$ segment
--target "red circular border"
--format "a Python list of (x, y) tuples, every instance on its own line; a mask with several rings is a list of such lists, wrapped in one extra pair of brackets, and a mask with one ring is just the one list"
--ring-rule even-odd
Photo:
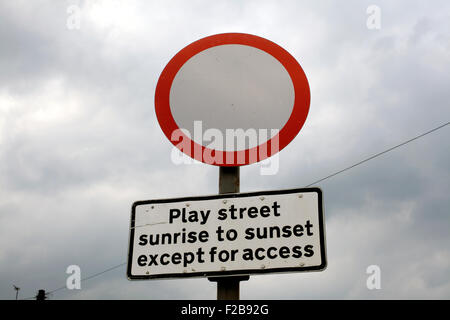
[[(199, 161), (218, 166), (237, 166), (246, 165), (264, 160), (280, 151), (292, 141), (301, 129), (307, 117), (310, 103), (310, 91), (308, 81), (303, 70), (297, 61), (284, 49), (273, 42), (255, 35), (240, 33), (225, 33), (205, 37), (190, 44), (177, 53), (169, 62), (160, 75), (155, 92), (155, 110), (158, 121), (166, 137), (176, 146), (183, 139), (191, 140), (191, 154), (181, 150), (189, 156)], [(209, 48), (229, 44), (238, 44), (251, 46), (264, 51), (278, 60), (287, 71), (293, 83), (295, 96), (293, 110), (287, 122), (278, 134), (279, 148), (272, 153), (271, 144), (276, 136), (261, 145), (253, 148), (239, 151), (226, 151), (212, 150), (196, 143), (183, 134), (178, 141), (172, 141), (171, 137), (173, 132), (179, 128), (172, 115), (170, 105), (170, 92), (173, 80), (180, 69), (187, 61), (195, 55)], [(215, 157), (226, 161), (232, 156), (234, 160), (230, 163), (209, 163), (204, 161), (203, 156), (206, 149)], [(250, 152), (256, 152), (257, 160), (250, 162)], [(260, 155), (260, 148), (266, 148), (266, 155)], [(239, 156), (245, 156), (243, 163), (238, 163)]]

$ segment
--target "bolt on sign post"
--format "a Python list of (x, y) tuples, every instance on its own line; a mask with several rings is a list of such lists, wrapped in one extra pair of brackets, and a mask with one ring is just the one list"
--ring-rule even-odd
[(239, 193), (239, 167), (264, 160), (276, 154), (289, 144), (299, 132), (307, 118), (310, 102), (310, 89), (305, 73), (294, 57), (274, 42), (254, 35), (239, 33), (225, 33), (211, 36), (195, 41), (179, 51), (168, 63), (160, 75), (155, 92), (155, 108), (157, 119), (164, 134), (175, 147), (188, 156), (203, 163), (219, 166), (219, 195), (171, 199), (140, 201), (133, 203), (132, 210), (127, 275), (130, 280), (201, 276), (218, 282), (218, 299), (239, 299), (239, 281), (247, 280), (249, 274), (322, 270), (326, 267), (325, 242), (321, 190), (316, 188), (250, 193)]

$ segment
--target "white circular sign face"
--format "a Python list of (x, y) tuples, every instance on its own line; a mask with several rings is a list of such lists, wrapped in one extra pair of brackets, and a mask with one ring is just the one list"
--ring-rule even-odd
[[(212, 47), (195, 55), (186, 62), (178, 72), (173, 80), (170, 92), (170, 107), (172, 115), (179, 127), (194, 133), (194, 121), (202, 121), (203, 132), (209, 129), (219, 129), (225, 137), (226, 129), (250, 129), (254, 130), (265, 129), (270, 131), (263, 141), (247, 141), (246, 145), (217, 147), (217, 150), (233, 151), (254, 148), (272, 138), (271, 129), (281, 130), (287, 122), (293, 109), (295, 95), (292, 81), (287, 71), (279, 61), (265, 51), (246, 45), (231, 44)], [(202, 144), (201, 140), (197, 142), (198, 137), (191, 135), (196, 143)]]
[(203, 38), (189, 45), (176, 54), (164, 69), (158, 81), (155, 96), (155, 110), (160, 125), (164, 133), (175, 146), (188, 155), (200, 161), (214, 165), (229, 166), (244, 165), (260, 161), (280, 151), (298, 134), (306, 119), (309, 110), (310, 94), (308, 82), (300, 65), (287, 51), (269, 40), (249, 34), (229, 33)]

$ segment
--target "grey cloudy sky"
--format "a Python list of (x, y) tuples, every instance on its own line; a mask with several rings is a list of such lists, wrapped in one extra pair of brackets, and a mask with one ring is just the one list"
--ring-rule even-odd
[[(75, 264), (80, 267), (84, 278), (126, 261), (131, 203), (137, 200), (211, 194), (217, 193), (218, 168), (206, 165), (175, 165), (170, 161), (171, 145), (160, 130), (154, 111), (154, 91), (159, 74), (172, 56), (189, 43), (205, 36), (225, 32), (243, 32), (265, 37), (287, 49), (302, 65), (311, 85), (311, 106), (307, 121), (297, 138), (280, 153), (280, 170), (275, 176), (261, 176), (258, 163), (241, 169), (241, 192), (301, 187), (376, 153), (449, 121), (450, 47), (450, 3), (446, 1), (346, 1), (338, 5), (333, 1), (4, 1), (0, 3), (0, 299), (14, 299), (13, 283), (21, 288), (20, 298), (33, 296), (38, 289), (52, 290), (65, 285), (67, 266)], [(242, 299), (383, 299), (450, 298), (450, 165), (449, 131), (448, 127), (318, 184), (324, 194), (328, 265), (325, 272), (253, 276), (241, 286)], [(124, 266), (82, 283), (82, 290), (58, 290), (50, 299), (213, 299), (216, 285), (203, 279), (128, 282)], [(381, 290), (367, 290), (366, 267), (377, 264), (381, 269)], [(366, 27), (368, 5), (377, 5), (381, 11), (381, 29), (372, 31)], [(79, 6), (81, 15), (80, 29), (67, 29), (68, 9), (71, 5)]]

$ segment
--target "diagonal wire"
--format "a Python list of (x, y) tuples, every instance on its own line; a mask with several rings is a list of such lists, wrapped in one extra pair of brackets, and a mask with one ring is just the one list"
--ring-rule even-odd
[[(126, 262), (119, 264), (102, 271), (95, 274), (89, 276), (80, 280), (81, 282), (84, 281), (89, 280), (96, 277), (101, 275), (107, 272), (111, 271), (120, 267), (126, 264)], [(65, 286), (63, 286), (48, 292), (48, 294), (51, 294), (57, 291), (68, 288)]]
[(423, 137), (444, 127), (450, 124), (450, 122), (448, 122), (428, 131), (408, 140), (376, 154), (369, 157), (350, 166), (338, 171), (318, 180), (311, 183), (305, 186), (305, 187), (309, 187), (313, 185), (328, 179), (353, 168), (373, 159), (378, 157), (391, 151), (395, 149), (405, 145), (413, 141)]
[[(126, 263), (126, 262), (119, 264), (102, 271), (95, 274), (89, 276), (80, 280), (81, 281), (86, 281), (101, 275), (107, 272), (111, 271), (120, 267), (127, 264)], [(63, 289), (67, 289), (67, 286), (63, 286), (56, 289), (46, 292), (46, 294), (51, 294), (55, 292)], [(19, 300), (28, 300), (36, 298), (36, 296), (25, 298)]]

